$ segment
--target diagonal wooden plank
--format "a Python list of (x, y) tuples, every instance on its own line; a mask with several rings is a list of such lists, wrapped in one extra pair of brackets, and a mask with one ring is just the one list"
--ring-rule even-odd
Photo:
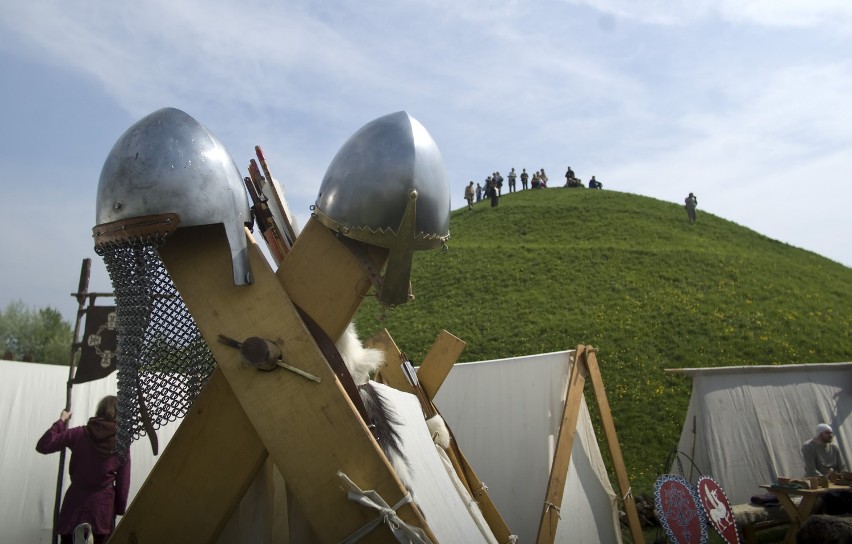
[(587, 348), (586, 364), (596, 399), (617, 478), (634, 543), (644, 543), (644, 536), (638, 516), (633, 495), (616, 432), (601, 373), (596, 357), (596, 348)]
[[(352, 319), (371, 286), (368, 278), (351, 252), (339, 241), (334, 233), (312, 218), (300, 234), (293, 248), (287, 255), (276, 273), (277, 277), (292, 302), (308, 312), (317, 324), (336, 342)], [(381, 269), (387, 258), (388, 250), (370, 245), (367, 251), (375, 269)]]
[(378, 381), (401, 391), (412, 394), (416, 394), (413, 387), (409, 383), (401, 369), (401, 351), (391, 336), (387, 329), (383, 329), (372, 337), (364, 342), (365, 346), (380, 350), (384, 353), (385, 363), (378, 374)]
[(418, 369), (418, 377), (429, 399), (433, 399), (466, 346), (465, 342), (443, 329)]
[(549, 544), (555, 541), (560, 509), (564, 506), (562, 502), (572, 451), (584, 388), (586, 375), (586, 368), (583, 362), (585, 355), (585, 346), (579, 345), (575, 353), (574, 362), (571, 369), (561, 425), (558, 433), (554, 456), (547, 488), (537, 540), (537, 544)]
[(266, 449), (242, 409), (223, 375), (216, 370), (163, 452), (114, 532), (110, 542), (161, 542), (204, 543), (213, 541), (227, 522), (267, 455)]
[[(179, 229), (160, 251), (164, 262), (240, 404), (304, 512), (317, 537), (324, 542), (338, 542), (378, 515), (348, 500), (340, 485), (336, 472), (343, 471), (363, 489), (373, 489), (391, 505), (407, 494), (299, 317), (282, 285), (310, 291), (316, 295), (299, 294), (302, 307), (333, 337), (340, 334), (360, 302), (363, 273), (344, 248), (325, 227), (315, 228), (311, 220), (280, 267), (284, 269), (293, 262), (292, 278), (285, 269), (275, 275), (251, 237), (248, 252), (255, 281), (251, 286), (233, 286), (229, 248), (220, 225)], [(260, 372), (240, 366), (238, 352), (215, 340), (220, 333), (239, 339), (255, 335), (279, 344), (285, 361), (323, 379), (317, 384), (287, 371)], [(335, 269), (336, 282), (347, 287), (333, 290), (341, 305), (337, 315), (324, 290), (326, 285), (311, 271)], [(416, 505), (407, 504), (398, 510), (400, 518), (431, 533)], [(391, 533), (382, 525), (366, 538), (365, 542), (386, 540)]]

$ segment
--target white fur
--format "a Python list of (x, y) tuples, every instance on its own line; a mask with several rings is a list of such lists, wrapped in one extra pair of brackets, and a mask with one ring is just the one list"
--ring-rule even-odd
[(369, 381), (371, 374), (375, 374), (384, 364), (384, 354), (381, 350), (372, 348), (365, 348), (358, 336), (354, 324), (350, 323), (337, 342), (336, 346), (356, 384), (363, 385)]
[(449, 448), (451, 439), (449, 430), (444, 420), (440, 414), (437, 414), (426, 421), (427, 426), (434, 443), (446, 450)]

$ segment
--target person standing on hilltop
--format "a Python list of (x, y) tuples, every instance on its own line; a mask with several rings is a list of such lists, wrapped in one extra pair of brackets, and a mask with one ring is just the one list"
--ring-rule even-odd
[(512, 167), (510, 172), (508, 175), (508, 182), (509, 192), (511, 193), (516, 191), (516, 177), (517, 177), (514, 166)]
[(493, 177), (491, 182), (490, 197), (491, 208), (496, 208), (499, 202), (500, 195), (497, 186), (496, 187), (497, 182)]
[(529, 176), (524, 167), (520, 176), (522, 184), (522, 190), (526, 190), (530, 187), (528, 185), (529, 177)]
[(475, 182), (470, 181), (469, 185), (465, 188), (464, 196), (467, 201), (468, 205), (468, 209), (472, 209), (473, 200), (475, 195), (475, 191), (473, 186)]
[(697, 214), (696, 210), (697, 206), (697, 198), (691, 191), (688, 196), (685, 200), (685, 206), (688, 216), (689, 221), (692, 225), (696, 222), (697, 218)]
[(574, 187), (574, 182), (576, 178), (575, 174), (572, 168), (569, 165), (566, 170), (565, 176), (566, 180), (564, 187)]

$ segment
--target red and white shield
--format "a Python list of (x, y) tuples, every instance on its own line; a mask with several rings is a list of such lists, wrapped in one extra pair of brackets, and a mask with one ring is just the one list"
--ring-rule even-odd
[(707, 542), (707, 533), (703, 511), (696, 491), (687, 480), (677, 475), (667, 474), (660, 477), (655, 484), (655, 502), (662, 526), (669, 541), (678, 544), (703, 544)]
[(721, 537), (729, 544), (739, 544), (740, 542), (731, 506), (722, 488), (711, 477), (703, 476), (697, 481), (696, 486), (701, 504), (708, 520)]

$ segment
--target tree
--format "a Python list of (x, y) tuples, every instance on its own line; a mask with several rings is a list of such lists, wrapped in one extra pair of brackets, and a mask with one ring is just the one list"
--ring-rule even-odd
[(21, 359), (29, 355), (34, 362), (68, 365), (73, 334), (71, 325), (63, 320), (59, 311), (50, 307), (35, 309), (27, 308), (21, 301), (9, 302), (0, 315), (0, 350), (11, 353), (16, 358)]

